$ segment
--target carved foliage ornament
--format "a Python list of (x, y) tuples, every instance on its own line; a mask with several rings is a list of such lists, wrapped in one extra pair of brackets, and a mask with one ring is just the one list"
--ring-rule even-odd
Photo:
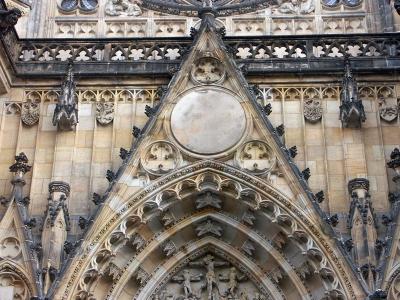
[(273, 154), (272, 150), (266, 143), (259, 141), (250, 141), (240, 148), (236, 155), (235, 159), (238, 166), (252, 173), (257, 174), (264, 174), (268, 173), (273, 170), (276, 164), (276, 158)]
[(192, 70), (192, 77), (195, 82), (205, 84), (211, 84), (220, 82), (225, 76), (225, 69), (222, 63), (217, 59), (210, 56), (206, 57), (201, 57), (195, 64)]
[(96, 119), (99, 124), (103, 125), (107, 125), (111, 123), (113, 121), (114, 117), (114, 103), (110, 102), (99, 102), (101, 103), (96, 103)]
[(141, 158), (141, 163), (144, 169), (149, 173), (153, 175), (162, 175), (168, 173), (173, 170), (180, 166), (182, 160), (179, 152), (176, 147), (172, 144), (168, 142), (164, 141), (159, 141), (149, 145)]
[(306, 100), (304, 103), (304, 116), (306, 120), (312, 123), (315, 123), (321, 120), (323, 113), (322, 104), (321, 106), (321, 101), (316, 99), (309, 99), (311, 100)]
[(21, 120), (24, 124), (28, 126), (32, 126), (38, 123), (40, 115), (40, 103), (27, 102), (22, 104), (21, 116)]

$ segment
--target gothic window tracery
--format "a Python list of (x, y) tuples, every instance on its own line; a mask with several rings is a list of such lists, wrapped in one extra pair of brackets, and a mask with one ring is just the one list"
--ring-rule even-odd
[(337, 7), (342, 4), (343, 5), (349, 7), (355, 7), (360, 5), (363, 1), (364, 0), (322, 0), (322, 4), (325, 6), (330, 7)]
[(72, 12), (76, 10), (80, 10), (80, 11), (88, 13), (92, 13), (95, 12), (98, 6), (98, 0), (61, 0), (59, 3), (59, 9), (66, 12)]

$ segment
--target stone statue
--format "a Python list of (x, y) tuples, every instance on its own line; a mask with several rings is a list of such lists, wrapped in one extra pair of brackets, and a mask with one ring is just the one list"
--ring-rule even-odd
[(138, 4), (141, 4), (141, 1), (137, 0), (108, 0), (106, 4), (105, 5), (105, 13), (110, 16), (138, 16), (142, 14), (142, 11)]
[(185, 269), (183, 271), (181, 276), (176, 276), (172, 277), (172, 281), (175, 282), (182, 283), (183, 288), (185, 297), (185, 299), (189, 299), (192, 298), (196, 299), (197, 297), (193, 291), (191, 282), (200, 281), (202, 277), (202, 274), (198, 274), (193, 276), (189, 270)]
[(219, 288), (215, 272), (215, 267), (227, 266), (229, 263), (221, 261), (215, 261), (215, 259), (213, 255), (208, 255), (204, 257), (202, 261), (196, 262), (192, 262), (188, 265), (193, 266), (203, 266), (205, 267), (207, 271), (205, 277), (206, 281), (202, 288), (206, 288), (207, 290), (208, 300), (214, 300), (215, 298), (213, 294), (213, 290), (216, 289), (219, 295), (221, 294)]
[(278, 11), (281, 13), (306, 14), (308, 14), (314, 11), (315, 7), (314, 2), (314, 0), (279, 0), (278, 2), (279, 8), (278, 6)]

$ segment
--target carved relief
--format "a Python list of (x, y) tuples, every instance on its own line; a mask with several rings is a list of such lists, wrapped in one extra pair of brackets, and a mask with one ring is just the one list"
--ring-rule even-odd
[(20, 255), (21, 251), (21, 247), (20, 243), (18, 239), (14, 237), (8, 237), (3, 239), (0, 243), (0, 256), (1, 258), (5, 258), (14, 259)]
[(216, 222), (210, 219), (196, 226), (197, 237), (201, 237), (208, 234), (214, 235), (218, 237), (221, 237), (223, 232), (223, 228)]
[(22, 104), (21, 116), (21, 120), (24, 124), (28, 126), (32, 126), (38, 123), (40, 115), (40, 103), (27, 102)]
[(114, 103), (110, 102), (99, 102), (101, 103), (96, 103), (96, 119), (99, 124), (103, 125), (107, 125), (111, 123), (113, 121), (114, 117)]
[(141, 1), (137, 0), (108, 0), (105, 5), (105, 11), (106, 15), (113, 16), (138, 16), (142, 14), (142, 11), (138, 4), (141, 4)]
[(279, 5), (278, 10), (281, 13), (285, 14), (289, 13), (296, 14), (308, 14), (314, 11), (315, 7), (314, 0), (280, 0), (278, 1)]
[(6, 299), (12, 299), (16, 300), (23, 299), (29, 299), (29, 292), (24, 282), (17, 275), (10, 273), (4, 273), (0, 274), (0, 287), (1, 297), (3, 297)]
[(237, 153), (235, 159), (238, 166), (252, 173), (257, 174), (265, 174), (271, 171), (275, 167), (276, 163), (276, 158), (273, 154), (271, 149), (268, 145), (263, 142), (259, 141), (250, 141), (243, 146)]
[(220, 82), (224, 78), (225, 74), (225, 69), (222, 63), (217, 59), (210, 56), (204, 57), (199, 59), (195, 64), (192, 70), (192, 76), (193, 80), (199, 83), (206, 84), (210, 84)]
[(181, 157), (178, 151), (174, 145), (168, 142), (163, 141), (159, 141), (150, 145), (144, 153), (141, 158), (141, 163), (144, 169), (149, 173), (153, 175), (162, 175), (168, 173), (173, 170), (180, 166), (181, 161)]
[(391, 122), (397, 119), (399, 113), (399, 109), (398, 104), (394, 101), (386, 100), (385, 98), (381, 98), (379, 101), (379, 114), (382, 120), (386, 121), (387, 122)]
[(192, 259), (175, 274), (171, 276), (170, 280), (153, 295), (152, 300), (169, 299), (202, 300), (226, 299), (235, 300), (262, 300), (267, 299), (254, 283), (244, 274), (240, 271), (241, 269), (224, 258), (215, 256), (214, 254), (209, 253), (194, 259)]
[(315, 123), (321, 120), (323, 113), (322, 104), (321, 106), (321, 101), (316, 99), (309, 99), (311, 100), (306, 100), (304, 103), (304, 116), (306, 120), (312, 123)]

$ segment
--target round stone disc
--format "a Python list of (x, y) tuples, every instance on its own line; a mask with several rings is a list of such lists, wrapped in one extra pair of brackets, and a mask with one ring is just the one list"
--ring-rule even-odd
[(171, 117), (171, 127), (173, 135), (180, 144), (189, 151), (204, 155), (211, 155), (223, 152), (235, 146), (240, 140), (245, 132), (246, 124), (246, 118), (244, 110), (238, 100), (232, 95), (224, 90), (212, 87), (194, 89), (183, 96), (178, 102), (173, 110)]

